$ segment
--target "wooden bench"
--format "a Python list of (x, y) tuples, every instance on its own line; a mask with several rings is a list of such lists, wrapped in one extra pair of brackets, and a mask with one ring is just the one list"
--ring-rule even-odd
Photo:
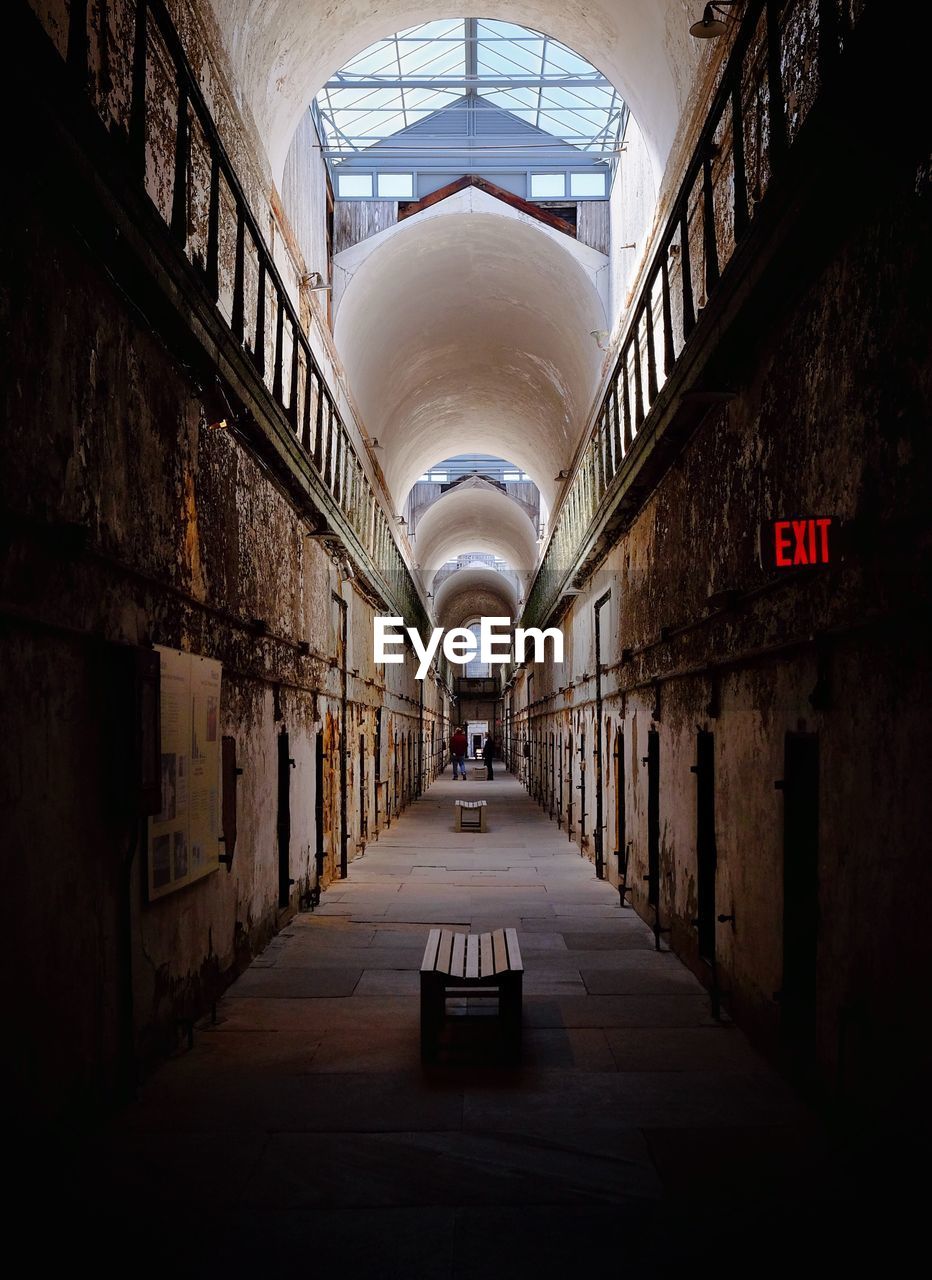
[(445, 1001), (451, 997), (497, 998), (499, 1017), (507, 1047), (516, 1058), (520, 1051), (521, 1033), (523, 965), (515, 929), (510, 928), (479, 934), (467, 934), (445, 929), (431, 929), (420, 970), (421, 1021), (421, 1054), (424, 1061), (436, 1058), (440, 1034), (446, 1014)]
[(457, 832), (470, 831), (486, 832), (486, 814), (487, 800), (455, 800), (456, 823), (455, 828)]

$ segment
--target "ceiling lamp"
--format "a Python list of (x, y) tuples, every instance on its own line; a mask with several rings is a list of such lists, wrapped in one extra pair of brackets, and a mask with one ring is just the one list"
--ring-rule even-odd
[(723, 20), (727, 15), (716, 16), (722, 8), (733, 6), (738, 0), (718, 0), (718, 2), (705, 4), (702, 19), (692, 24), (689, 29), (690, 35), (698, 39), (713, 39), (725, 34), (727, 30), (727, 23)]

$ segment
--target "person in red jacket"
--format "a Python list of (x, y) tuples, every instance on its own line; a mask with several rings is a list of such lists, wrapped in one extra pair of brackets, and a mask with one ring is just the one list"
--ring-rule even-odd
[(466, 777), (466, 758), (468, 747), (468, 741), (462, 726), (456, 726), (451, 741), (451, 751), (453, 766), (453, 780), (457, 780), (458, 768), (464, 781)]

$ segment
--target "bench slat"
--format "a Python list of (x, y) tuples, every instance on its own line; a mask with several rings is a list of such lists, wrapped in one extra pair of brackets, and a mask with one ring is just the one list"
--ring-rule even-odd
[(496, 974), (507, 972), (509, 967), (507, 950), (504, 932), (501, 928), (492, 932), (492, 939), (494, 962), (494, 969)]
[(421, 966), (421, 972), (430, 972), (434, 971), (441, 931), (438, 929), (431, 929), (428, 938)]
[(465, 947), (466, 935), (458, 932), (454, 936), (450, 974), (459, 977), (464, 975), (465, 951)]
[(466, 979), (477, 979), (479, 976), (479, 934), (470, 934), (467, 939), (465, 971), (464, 975)]
[(441, 932), (436, 964), (436, 971), (450, 974), (450, 968), (453, 942), (454, 938), (452, 931), (444, 929)]
[(480, 934), (480, 977), (490, 977), (494, 972), (492, 940), (491, 934), (487, 933)]
[(506, 928), (505, 933), (507, 944), (509, 960), (509, 966), (512, 971), (523, 972), (523, 964), (516, 932), (515, 928)]

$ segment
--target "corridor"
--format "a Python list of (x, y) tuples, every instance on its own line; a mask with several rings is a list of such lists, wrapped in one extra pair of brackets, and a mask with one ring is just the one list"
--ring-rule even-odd
[[(195, 1031), (194, 1047), (158, 1068), (102, 1148), (118, 1198), (114, 1222), (160, 1222), (158, 1249), (211, 1263), (261, 1263), (264, 1275), (301, 1256), (340, 1276), (438, 1277), (567, 1276), (585, 1238), (587, 1263), (604, 1276), (652, 1275), (718, 1247), (701, 1224), (715, 1206), (728, 1205), (732, 1243), (746, 1231), (780, 1229), (781, 1214), (819, 1208), (823, 1230), (835, 1187), (826, 1181), (823, 1144), (814, 1122), (733, 1025), (713, 1020), (704, 990), (670, 952), (655, 952), (652, 934), (535, 805), (512, 775), (454, 785), (447, 771), (369, 850), (313, 914), (301, 914), (266, 948)], [(418, 1054), (418, 970), (428, 929), (442, 923), (464, 931), (511, 925), (518, 930), (525, 966), (525, 1048), (520, 1070), (468, 1062), (466, 1034), (448, 1062), (423, 1071)], [(451, 802), (462, 794), (490, 801), (487, 835), (455, 835)]]
[[(879, 0), (504, 0), (487, 10), (412, 0), (12, 0), (3, 15), (10, 191), (0, 226), (0, 741), (0, 895), (3, 901), (4, 1094), (14, 1130), (14, 1234), (38, 1264), (83, 1272), (398, 1280), (749, 1278), (788, 1271), (889, 1273), (927, 1213), (910, 1164), (927, 1159), (932, 791), (920, 776), (931, 755), (932, 185), (923, 47)], [(507, 1060), (490, 1002), (452, 1000), (438, 1060), (422, 1064), (419, 966), (431, 928), (516, 930), (524, 963), (522, 1054)], [(488, 832), (454, 832), (454, 800), (486, 799)], [(454, 783), (451, 757), (497, 760)]]

